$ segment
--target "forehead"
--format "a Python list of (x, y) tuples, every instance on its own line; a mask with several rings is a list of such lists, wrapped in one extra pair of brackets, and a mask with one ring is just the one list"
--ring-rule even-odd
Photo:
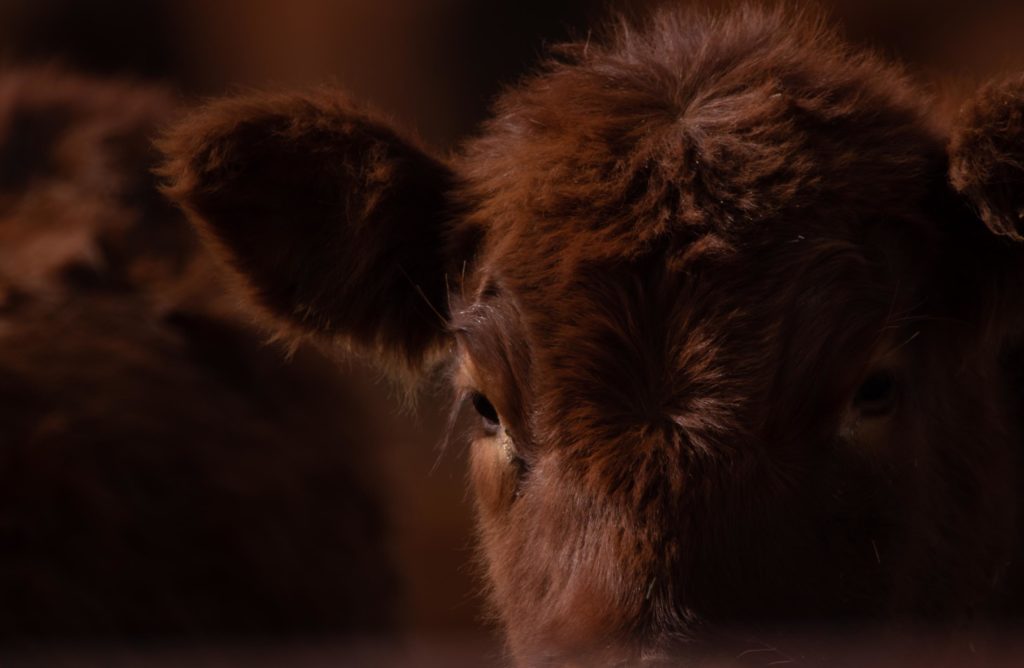
[(820, 29), (761, 15), (759, 22), (722, 27), (712, 22), (682, 25), (670, 16), (661, 17), (642, 34), (621, 35), (603, 47), (590, 46), (504, 95), (486, 132), (468, 146), (460, 164), (470, 223), (483, 231), (482, 247), (456, 323), (476, 364), (500, 386), (525, 388), (555, 410), (572, 411), (579, 420), (590, 406), (594, 415), (643, 414), (652, 406), (674, 406), (675, 415), (709, 415), (716, 396), (735, 405), (798, 384), (806, 396), (814, 382), (843, 384), (842, 373), (854, 374), (895, 303), (879, 246), (927, 230), (930, 190), (944, 180), (943, 142), (925, 121), (912, 88), (900, 73), (863, 54), (853, 54)]
[(758, 14), (755, 20), (727, 24), (665, 13), (639, 33), (625, 31), (603, 46), (588, 45), (502, 96), (487, 130), (467, 147), (460, 166), (473, 221), (486, 231), (482, 263), (508, 274), (545, 268), (572, 273), (577, 264), (629, 261), (661, 246), (677, 262), (803, 238), (860, 243), (863, 223), (884, 220), (906, 221), (919, 217), (933, 184), (944, 173), (943, 142), (925, 121), (917, 94), (900, 72), (863, 53), (853, 53), (821, 29), (786, 16)]

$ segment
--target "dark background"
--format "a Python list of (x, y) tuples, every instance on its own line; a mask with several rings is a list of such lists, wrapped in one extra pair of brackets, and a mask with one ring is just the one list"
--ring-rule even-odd
[[(651, 6), (672, 4), (723, 7), (737, 4), (728, 0), (487, 0), (217, 0), (150, 0), (142, 3), (125, 0), (4, 0), (0, 5), (0, 54), (7, 62), (58, 61), (90, 73), (128, 75), (171, 82), (183, 93), (216, 94), (238, 85), (291, 85), (332, 80), (417, 128), (431, 142), (446, 148), (471, 129), (484, 115), (494, 94), (533, 67), (546, 45), (574, 37), (585, 37), (589, 29), (611, 14), (640, 15)], [(823, 8), (852, 40), (877, 47), (933, 80), (966, 80), (1023, 65), (1024, 57), (1020, 36), (1024, 18), (1024, 5), (1013, 0), (834, 0), (821, 2), (797, 1), (789, 4)]]

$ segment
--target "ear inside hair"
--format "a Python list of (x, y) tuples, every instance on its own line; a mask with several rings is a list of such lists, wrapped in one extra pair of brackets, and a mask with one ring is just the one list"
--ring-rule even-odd
[(377, 119), (354, 109), (339, 93), (321, 92), (312, 94), (253, 95), (221, 100), (193, 114), (168, 133), (159, 144), (167, 159), (160, 173), (168, 180), (164, 191), (182, 206), (203, 235), (244, 278), (256, 299), (286, 332), (338, 338), (413, 369), (443, 340), (447, 320), (446, 271), (451, 263), (445, 201), (452, 177), (447, 167)]
[(1024, 240), (1024, 74), (983, 87), (964, 108), (953, 132), (950, 147), (950, 176), (953, 187), (966, 197), (992, 232), (1019, 241)]

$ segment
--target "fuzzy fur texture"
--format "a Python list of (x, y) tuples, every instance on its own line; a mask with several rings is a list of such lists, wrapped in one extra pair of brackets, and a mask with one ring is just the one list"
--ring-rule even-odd
[(1015, 241), (1024, 240), (1024, 136), (1024, 76), (1019, 76), (985, 86), (963, 110), (951, 142), (951, 176), (953, 185), (970, 200), (987, 226), (997, 234), (1008, 236)]
[(327, 359), (307, 349), (299, 350), (289, 363), (246, 324), (247, 318), (225, 293), (223, 278), (183, 217), (155, 189), (153, 134), (181, 112), (166, 91), (117, 82), (104, 82), (36, 68), (0, 75), (0, 645), (94, 641), (209, 639), (243, 635), (379, 632), (394, 625), (395, 577), (385, 545), (387, 522), (369, 481), (376, 475), (364, 443), (374, 440), (356, 389), (332, 372)]
[[(439, 235), (446, 208), (443, 194), (451, 187), (448, 168), (368, 114), (353, 109), (345, 98), (325, 93), (271, 95), (231, 100), (209, 107), (173, 129), (159, 144), (172, 159), (160, 171), (170, 181), (165, 193), (180, 202), (205, 235), (223, 249), (230, 264), (250, 278), (255, 300), (292, 332), (342, 338), (394, 360), (396, 369), (415, 365), (437, 345), (445, 329), (445, 281), (435, 268), (442, 264), (447, 241)], [(206, 218), (216, 219), (217, 225), (205, 225)], [(282, 238), (281, 228), (293, 230)]]
[[(291, 182), (272, 162), (248, 163), (255, 149), (295, 135), (245, 136), (248, 109), (276, 106), (285, 116), (308, 104), (303, 97), (260, 96), (216, 103), (172, 136), (214, 137), (213, 142), (168, 142), (170, 191), (260, 290), (286, 290), (313, 277), (334, 280), (312, 288), (337, 298), (372, 324), (331, 319), (340, 336), (395, 326), (389, 305), (376, 302), (398, 268), (427, 257), (448, 294), (428, 299), (448, 321), (456, 389), (481, 414), (470, 454), (482, 553), (492, 599), (514, 655), (522, 665), (658, 663), (742, 628), (756, 629), (762, 642), (778, 624), (908, 619), (943, 623), (1020, 604), (1012, 565), (1019, 562), (1020, 429), (1013, 355), (1020, 343), (1021, 250), (1001, 245), (950, 186), (948, 139), (928, 117), (927, 100), (897, 67), (846, 45), (820, 22), (788, 12), (746, 9), (721, 16), (669, 12), (562, 49), (540, 72), (507, 91), (496, 103), (494, 119), (450, 161), (456, 186), (443, 194), (449, 218), (411, 215), (375, 228), (384, 238), (360, 240), (373, 216), (338, 216), (335, 200), (360, 203), (382, 196), (376, 187), (311, 199), (319, 190), (239, 190), (251, 198), (230, 207), (203, 194), (234, 188), (235, 180), (206, 169), (213, 183), (193, 177), (212, 151), (234, 150), (217, 160), (261, 176), (253, 183)], [(993, 188), (995, 170), (972, 172), (969, 160), (1006, 167), (1023, 151), (984, 94), (956, 146), (953, 179), (979, 209), (1005, 212), (1012, 189)], [(346, 152), (305, 165), (344, 189), (358, 182), (333, 176), (371, 158)], [(380, 133), (378, 122), (357, 116), (338, 95), (333, 110), (346, 135)], [(246, 213), (268, 205), (287, 211), (286, 196), (297, 214), (272, 226), (249, 223)], [(420, 203), (428, 179), (408, 188), (409, 171), (383, 197)], [(317, 205), (330, 231), (294, 240)], [(275, 275), (252, 270), (266, 253), (305, 253), (283, 258)], [(362, 268), (378, 265), (382, 243), (395, 250), (389, 269), (372, 276)], [(443, 241), (430, 249), (399, 248), (395, 236)], [(417, 319), (374, 341), (374, 345), (420, 331)], [(293, 267), (335, 261), (340, 277)], [(973, 189), (958, 168), (987, 186)]]

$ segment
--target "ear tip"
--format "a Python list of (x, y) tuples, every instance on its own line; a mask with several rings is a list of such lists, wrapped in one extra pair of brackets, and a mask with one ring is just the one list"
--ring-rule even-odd
[(320, 124), (327, 125), (345, 116), (351, 106), (342, 91), (316, 92), (252, 92), (216, 99), (195, 109), (165, 129), (153, 144), (164, 160), (154, 171), (164, 180), (163, 193), (180, 203), (199, 189), (216, 189), (225, 172), (230, 172), (249, 157), (252, 150), (267, 138), (280, 135), (284, 145), (301, 131)]
[(187, 159), (188, 150), (183, 147), (181, 133), (177, 132), (178, 126), (166, 131), (153, 142), (154, 147), (162, 158), (152, 171), (160, 179), (159, 190), (166, 197), (180, 204), (191, 189), (188, 176), (190, 172)]
[(186, 206), (200, 183), (201, 175), (207, 170), (203, 164), (208, 161), (209, 146), (208, 141), (209, 125), (205, 109), (191, 113), (163, 130), (152, 143), (162, 159), (152, 170), (161, 181), (159, 188), (162, 194), (179, 205)]
[(973, 203), (982, 219), (994, 233), (1006, 236), (1018, 241), (1024, 240), (1024, 74), (984, 86), (962, 110), (951, 139), (950, 150), (950, 179), (953, 187)]
[(161, 180), (160, 190), (166, 197), (187, 209), (194, 206), (197, 197), (217, 191), (224, 186), (230, 173), (246, 160), (245, 137), (238, 136), (248, 127), (261, 124), (272, 125), (282, 115), (266, 108), (270, 100), (268, 96), (251, 95), (217, 100), (192, 111), (165, 129), (154, 142), (154, 146), (163, 159), (153, 171)]

